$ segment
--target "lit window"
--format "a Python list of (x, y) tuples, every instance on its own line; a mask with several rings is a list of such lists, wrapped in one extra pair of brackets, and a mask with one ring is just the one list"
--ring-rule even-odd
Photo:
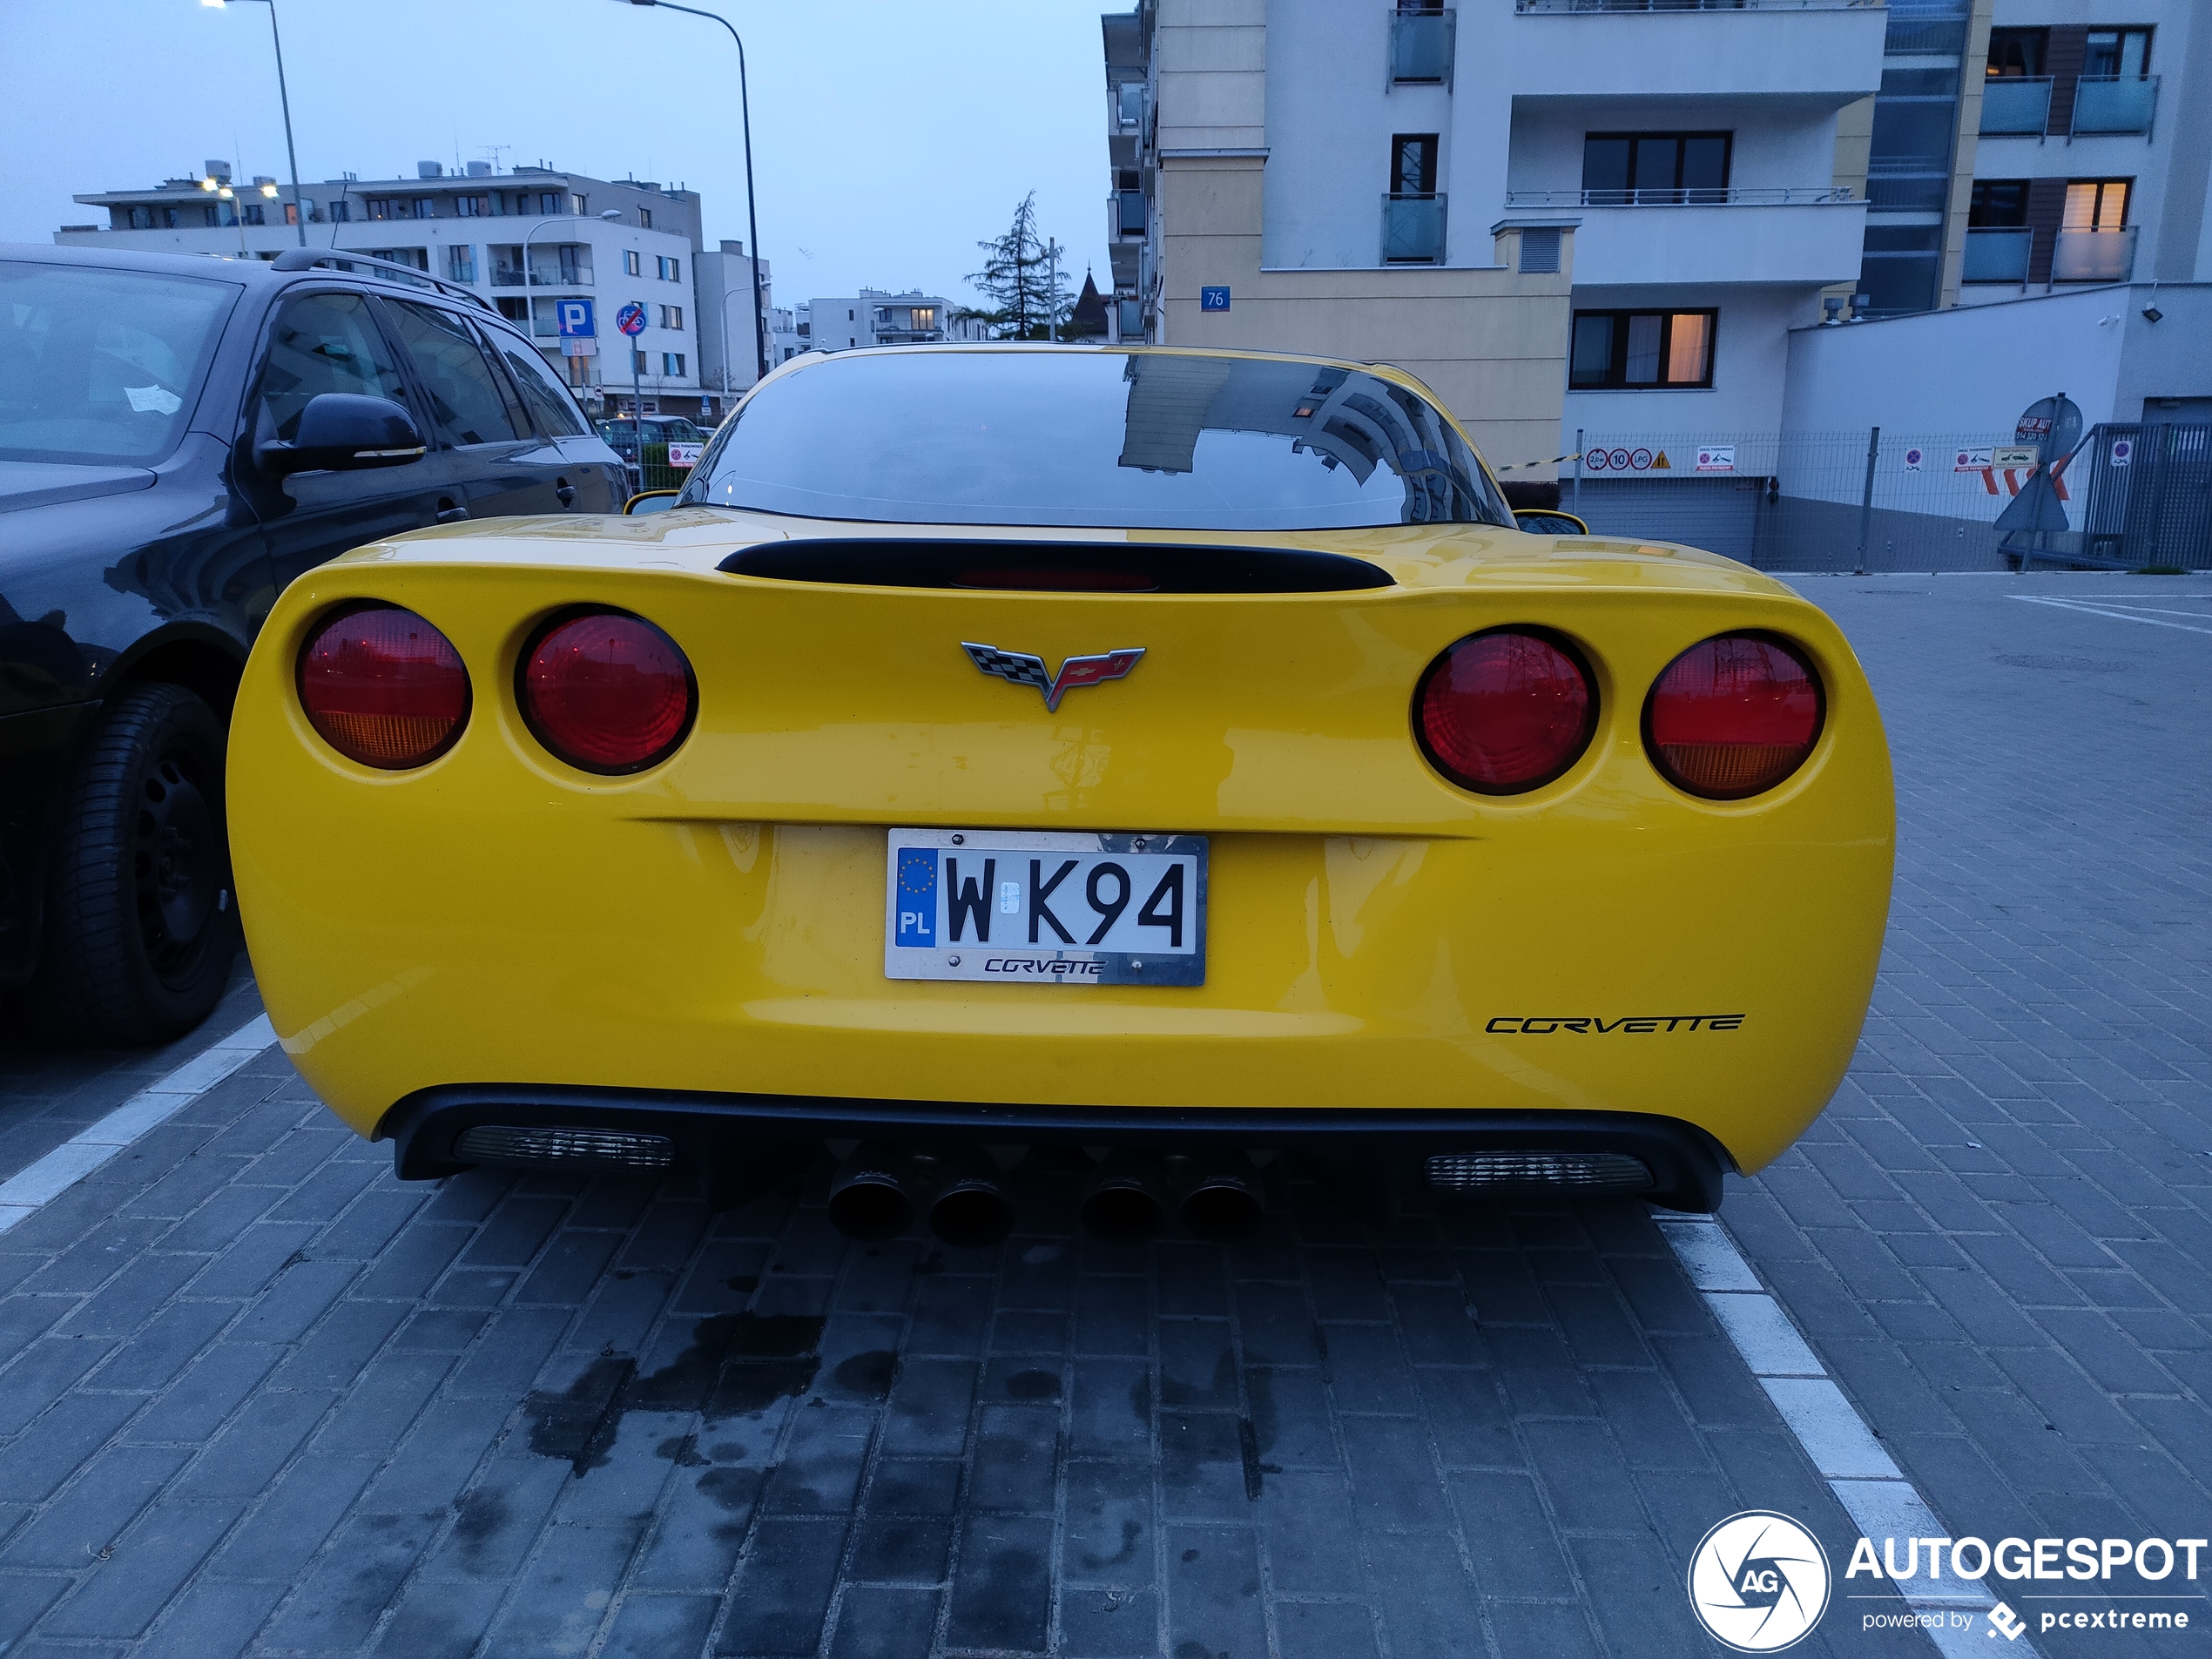
[(2119, 230), (2126, 226), (2131, 181), (2122, 180), (2076, 181), (2067, 184), (2062, 226), (2065, 230), (2076, 232)]
[(1583, 311), (1575, 313), (1570, 351), (1569, 386), (1577, 389), (1619, 388), (1644, 389), (1710, 387), (1716, 312), (1707, 310), (1690, 312)]

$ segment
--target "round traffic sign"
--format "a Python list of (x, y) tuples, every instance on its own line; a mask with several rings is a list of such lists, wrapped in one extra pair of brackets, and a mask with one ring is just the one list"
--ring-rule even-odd
[(617, 328), (625, 335), (634, 337), (642, 333), (647, 325), (645, 307), (642, 303), (633, 301), (623, 306), (617, 313), (616, 320)]

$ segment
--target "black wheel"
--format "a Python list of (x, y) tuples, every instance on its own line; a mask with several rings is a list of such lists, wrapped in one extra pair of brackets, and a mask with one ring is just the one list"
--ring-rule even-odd
[(150, 1046), (176, 1038), (205, 1020), (220, 997), (240, 938), (228, 854), (224, 801), (225, 729), (209, 705), (182, 686), (148, 684), (110, 700), (71, 779), (59, 818), (49, 873), (40, 968), (31, 997), (37, 1018), (56, 1037), (105, 1046)]

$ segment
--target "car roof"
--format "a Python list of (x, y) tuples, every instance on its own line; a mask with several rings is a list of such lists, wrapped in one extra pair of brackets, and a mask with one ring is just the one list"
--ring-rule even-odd
[[(185, 254), (70, 245), (0, 242), (0, 260), (111, 270), (132, 270), (222, 281), (266, 293), (306, 282), (338, 282), (401, 298), (456, 301), (430, 287), (427, 273), (422, 287), (361, 267), (346, 272), (321, 266), (291, 271), (277, 270), (271, 261), (226, 255)], [(462, 307), (468, 314), (514, 326), (492, 307), (481, 302)], [(364, 261), (372, 257), (355, 250), (327, 249), (329, 258)]]

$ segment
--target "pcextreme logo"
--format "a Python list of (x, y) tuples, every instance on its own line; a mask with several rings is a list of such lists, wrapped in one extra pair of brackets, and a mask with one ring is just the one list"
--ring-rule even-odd
[(1819, 1541), (1797, 1521), (1775, 1512), (1755, 1510), (1733, 1514), (1710, 1530), (1691, 1556), (1687, 1592), (1695, 1615), (1710, 1635), (1729, 1648), (1745, 1653), (1773, 1653), (1791, 1646), (1812, 1630), (1828, 1605), (1831, 1569)]

